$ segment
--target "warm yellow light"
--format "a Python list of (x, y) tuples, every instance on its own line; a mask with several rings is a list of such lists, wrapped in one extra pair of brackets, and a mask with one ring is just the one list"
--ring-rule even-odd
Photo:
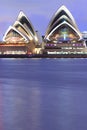
[(34, 51), (35, 54), (39, 54), (41, 50), (41, 48), (35, 48)]
[(35, 40), (37, 43), (38, 40), (36, 36), (35, 35)]
[(29, 39), (32, 41), (33, 41), (33, 39), (30, 35)]

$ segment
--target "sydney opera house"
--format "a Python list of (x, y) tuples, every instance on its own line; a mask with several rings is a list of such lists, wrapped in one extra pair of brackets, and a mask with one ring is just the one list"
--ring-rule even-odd
[(76, 23), (72, 15), (68, 9), (64, 6), (61, 6), (56, 12), (53, 16), (50, 21), (47, 29), (46, 32), (44, 40), (45, 41), (44, 52), (44, 53), (51, 54), (80, 54), (87, 53), (86, 50), (86, 45), (81, 33), (78, 28)]
[(22, 11), (21, 10), (17, 18), (17, 19), (12, 26), (9, 27), (6, 32), (3, 38), (3, 42), (4, 43), (0, 44), (0, 53), (3, 54), (26, 54), (35, 53), (35, 49), (38, 44), (39, 46), (39, 41), (37, 33), (34, 28), (30, 21)]
[(3, 42), (1, 43), (0, 44), (0, 54), (39, 54), (53, 55), (64, 54), (64, 55), (71, 54), (87, 54), (87, 49), (85, 40), (82, 34), (78, 28), (74, 18), (68, 9), (63, 5), (58, 9), (52, 17), (49, 23), (45, 33), (44, 37), (40, 36), (38, 36), (38, 31), (35, 31), (35, 30), (32, 24), (25, 14), (21, 11), (20, 12), (16, 20), (13, 25), (8, 28), (3, 38)]

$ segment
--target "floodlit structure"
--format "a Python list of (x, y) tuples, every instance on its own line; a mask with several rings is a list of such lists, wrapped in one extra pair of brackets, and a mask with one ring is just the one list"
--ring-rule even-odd
[(64, 54), (73, 53), (81, 53), (85, 52), (83, 50), (85, 47), (86, 46), (84, 42), (83, 43), (82, 35), (79, 30), (75, 21), (72, 15), (68, 9), (67, 9), (64, 5), (60, 7), (53, 16), (50, 21), (47, 29), (46, 32), (44, 40), (45, 42), (45, 48), (44, 52), (50, 54), (57, 54), (66, 53)]
[[(37, 40), (39, 40), (36, 32), (33, 26), (30, 21), (22, 11), (21, 10), (17, 18), (17, 19), (12, 26), (9, 27), (6, 32), (3, 38), (3, 42), (7, 43), (8, 44), (12, 44), (14, 49), (15, 43), (17, 48), (18, 43), (21, 47), (22, 44), (26, 44), (25, 45), (27, 49), (25, 53), (27, 52), (28, 53), (34, 53), (35, 48), (39, 41)], [(22, 47), (23, 49), (23, 46)], [(15, 51), (16, 53), (16, 50)]]
[(68, 9), (67, 9), (64, 5), (60, 7), (52, 17), (49, 23), (46, 31), (45, 36), (40, 36), (38, 31), (35, 31), (35, 30), (32, 24), (25, 14), (21, 11), (20, 12), (16, 20), (13, 25), (8, 28), (4, 36), (3, 37), (3, 43), (0, 44), (0, 54), (39, 54), (45, 53), (46, 54), (87, 54), (87, 46), (86, 48), (87, 42), (87, 32), (85, 32), (81, 33), (78, 28), (74, 18)]
[[(37, 43), (38, 39), (34, 28), (30, 21), (22, 11), (21, 10), (17, 18), (17, 19), (13, 25), (14, 26), (10, 26), (7, 30), (3, 38), (3, 41), (7, 42), (16, 42), (16, 39), (19, 37), (20, 41), (19, 39), (19, 42), (24, 42), (28, 43), (32, 41), (35, 43)], [(13, 40), (14, 38), (15, 40), (15, 41)], [(12, 37), (12, 41), (11, 40)]]

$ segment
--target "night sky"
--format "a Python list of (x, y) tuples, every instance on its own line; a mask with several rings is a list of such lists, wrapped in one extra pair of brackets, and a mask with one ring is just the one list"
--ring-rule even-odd
[(4, 0), (0, 1), (0, 40), (2, 40), (2, 38), (7, 29), (8, 29), (9, 25), (12, 25), (15, 21), (21, 9), (23, 11), (30, 20), (32, 23), (36, 31), (37, 29), (41, 35), (44, 35), (46, 31), (46, 29), (50, 20), (53, 15), (57, 10), (60, 6), (65, 5), (67, 7), (74, 17), (78, 27), (81, 32), (86, 31), (87, 31), (87, 1), (85, 0), (50, 0), (52, 1), (46, 0)]

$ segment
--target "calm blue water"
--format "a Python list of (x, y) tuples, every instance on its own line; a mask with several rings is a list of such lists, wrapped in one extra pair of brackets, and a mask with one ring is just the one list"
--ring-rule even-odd
[(0, 59), (0, 130), (87, 130), (87, 59)]

